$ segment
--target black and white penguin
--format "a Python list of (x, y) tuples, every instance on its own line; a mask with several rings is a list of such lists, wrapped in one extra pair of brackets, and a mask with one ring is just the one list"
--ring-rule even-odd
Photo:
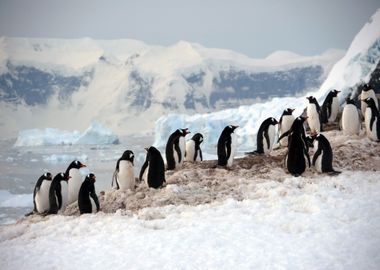
[[(279, 132), (279, 136), (288, 131), (291, 127), (295, 119), (295, 118), (292, 113), (293, 113), (294, 109), (286, 108), (288, 109), (284, 110), (279, 121), (278, 128)], [(279, 144), (282, 146), (287, 146), (288, 144), (288, 137), (285, 137), (279, 141)]]
[(173, 170), (177, 169), (181, 167), (184, 160), (184, 158), (186, 147), (185, 140), (185, 136), (190, 133), (187, 128), (183, 129), (178, 129), (170, 135), (168, 141), (166, 145), (166, 150), (167, 170)]
[(330, 91), (326, 97), (322, 105), (322, 123), (333, 123), (335, 122), (339, 112), (339, 100), (337, 95), (341, 92), (340, 91), (333, 89), (335, 90)]
[(129, 190), (134, 190), (135, 186), (134, 167), (134, 153), (130, 150), (126, 150), (123, 154), (118, 160), (116, 166), (115, 171), (113, 175), (112, 186), (116, 189), (124, 190), (131, 189)]
[(34, 190), (33, 196), (34, 208), (33, 212), (42, 214), (43, 213), (47, 212), (49, 209), (49, 192), (52, 181), (52, 177), (51, 173), (47, 172), (48, 173), (45, 173), (38, 179), (36, 184)]
[(66, 206), (64, 201), (63, 200), (62, 191), (62, 187), (61, 183), (64, 182), (68, 183), (66, 182), (68, 181), (70, 177), (65, 173), (58, 173), (53, 179), (50, 187), (49, 194), (49, 207), (48, 214), (57, 214), (59, 210), (64, 210)]
[(346, 97), (346, 104), (343, 109), (341, 123), (342, 128), (344, 136), (345, 135), (359, 135), (361, 128), (361, 122), (358, 109), (356, 105), (354, 100), (348, 97), (347, 99)]
[(363, 116), (365, 116), (367, 105), (368, 104), (364, 101), (368, 98), (372, 98), (374, 101), (376, 108), (379, 109), (378, 100), (374, 91), (371, 86), (367, 83), (362, 86), (361, 96), (360, 94), (361, 104), (361, 111)]
[(331, 146), (327, 138), (322, 134), (316, 134), (318, 135), (313, 135), (312, 138), (314, 142), (314, 146), (315, 152), (312, 160), (312, 164), (318, 172), (323, 173), (327, 173), (335, 175), (335, 174), (339, 174), (340, 172), (334, 170), (332, 165), (333, 159), (333, 154)]
[(91, 173), (87, 175), (85, 179), (81, 185), (78, 195), (78, 205), (80, 212), (80, 214), (90, 213), (94, 213), (100, 211), (100, 207), (98, 198), (96, 194), (95, 187), (96, 176), (92, 173)]
[(280, 136), (279, 140), (288, 135), (288, 151), (285, 157), (285, 167), (287, 168), (288, 172), (295, 176), (301, 175), (305, 171), (307, 164), (310, 168), (310, 157), (308, 151), (309, 147), (308, 145), (308, 141), (306, 137), (304, 126), (304, 121), (308, 118), (300, 116), (295, 119), (290, 130), (286, 132)]
[(139, 177), (140, 182), (144, 181), (148, 187), (157, 188), (161, 187), (166, 182), (165, 177), (165, 167), (163, 159), (159, 150), (152, 146), (145, 149), (147, 152), (146, 159), (142, 167), (140, 172)]
[(263, 121), (261, 125), (260, 126), (257, 136), (257, 149), (256, 151), (245, 153), (248, 154), (265, 154), (269, 153), (272, 149), (275, 142), (276, 130), (275, 126), (279, 123), (278, 122), (275, 118), (271, 117)]
[(312, 96), (310, 96), (306, 98), (310, 101), (309, 102), (307, 106), (307, 120), (310, 130), (311, 133), (318, 133), (322, 131), (322, 124), (321, 109), (317, 100)]
[(232, 166), (235, 153), (237, 146), (237, 138), (235, 132), (234, 134), (235, 129), (239, 126), (230, 125), (225, 127), (220, 136), (218, 142), (217, 146), (218, 164), (220, 166), (225, 166), (230, 167)]
[(79, 160), (75, 160), (70, 163), (65, 173), (70, 176), (70, 180), (68, 184), (67, 190), (68, 194), (68, 199), (67, 203), (70, 204), (74, 202), (78, 199), (78, 193), (80, 188), (83, 181), (83, 179), (81, 174), (79, 170), (84, 167), (86, 167), (86, 165), (82, 164)]
[(364, 101), (367, 105), (367, 107), (365, 113), (365, 124), (367, 137), (374, 141), (379, 141), (380, 139), (380, 117), (378, 108), (376, 106), (374, 99), (369, 97), (364, 100)]
[(203, 161), (202, 151), (200, 147), (200, 145), (203, 141), (203, 135), (199, 133), (197, 133), (186, 143), (186, 147), (185, 160), (189, 162)]

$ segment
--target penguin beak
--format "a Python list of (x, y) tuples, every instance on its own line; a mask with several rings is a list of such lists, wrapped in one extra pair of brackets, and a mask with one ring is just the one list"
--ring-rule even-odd
[(84, 164), (81, 164), (80, 168), (84, 167), (88, 167)]
[(71, 176), (68, 176), (67, 179), (68, 180), (72, 178)]
[(291, 112), (294, 112), (296, 110), (294, 109), (290, 109)]

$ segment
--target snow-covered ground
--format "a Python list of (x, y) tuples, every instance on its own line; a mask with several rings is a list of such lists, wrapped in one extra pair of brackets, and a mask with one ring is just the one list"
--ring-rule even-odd
[(0, 226), (0, 261), (4, 269), (126, 269), (288, 269), (378, 269), (380, 260), (380, 145), (367, 139), (364, 134), (357, 136), (345, 136), (339, 131), (329, 131), (324, 133), (331, 143), (334, 151), (334, 167), (343, 173), (337, 176), (320, 175), (310, 168), (301, 177), (295, 178), (286, 173), (282, 165), (285, 149), (277, 149), (269, 156), (251, 156), (237, 159), (231, 170), (217, 168), (214, 161), (206, 161), (199, 164), (186, 163), (183, 169), (167, 174), (167, 187), (157, 190), (149, 189), (142, 184), (134, 191), (123, 192), (107, 189), (99, 195), (102, 212), (95, 215), (85, 215), (79, 216), (75, 204), (68, 207), (65, 214), (45, 217), (31, 216), (14, 224)]

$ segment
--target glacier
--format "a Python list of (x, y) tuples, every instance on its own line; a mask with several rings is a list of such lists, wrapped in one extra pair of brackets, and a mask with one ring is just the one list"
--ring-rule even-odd
[[(82, 134), (78, 131), (67, 131), (61, 130), (54, 128), (36, 129), (24, 130), (20, 132), (14, 145), (16, 147), (26, 146), (57, 145), (87, 144), (103, 145), (106, 144), (119, 144), (119, 137), (103, 125), (95, 121), (93, 121), (90, 126)], [(58, 161), (65, 157), (51, 157), (50, 160), (58, 160)]]
[(341, 104), (347, 95), (354, 95), (358, 84), (369, 81), (371, 75), (379, 64), (380, 58), (380, 8), (357, 35), (353, 41), (344, 57), (335, 64), (327, 78), (318, 90), (308, 93), (303, 96), (297, 97), (274, 98), (269, 101), (233, 109), (224, 110), (214, 113), (189, 115), (183, 114), (173, 114), (162, 116), (156, 121), (155, 128), (155, 140), (154, 145), (160, 147), (164, 147), (167, 139), (172, 132), (178, 128), (188, 127), (193, 132), (199, 132), (204, 135), (205, 145), (214, 153), (218, 139), (221, 132), (226, 125), (234, 124), (241, 127), (237, 129), (239, 148), (242, 151), (255, 149), (257, 132), (262, 122), (268, 117), (272, 117), (279, 119), (284, 109), (289, 108), (297, 109), (292, 113), (296, 116), (302, 113), (307, 104), (306, 96), (312, 95), (316, 97), (321, 105), (327, 93), (332, 89), (337, 89), (342, 91), (339, 96)]

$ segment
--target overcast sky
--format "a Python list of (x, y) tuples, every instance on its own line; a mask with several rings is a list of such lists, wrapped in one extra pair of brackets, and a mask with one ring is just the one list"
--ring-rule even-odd
[(347, 49), (355, 35), (380, 6), (380, 0), (216, 0), (116, 0), (84, 0), (0, 0), (0, 36), (23, 37), (73, 38), (88, 37), (99, 39), (111, 39), (130, 38), (144, 41), (149, 44), (170, 45), (182, 40), (199, 43), (206, 47), (227, 48), (257, 58), (262, 58), (277, 50), (289, 50), (302, 55), (310, 55), (319, 54), (330, 48)]

